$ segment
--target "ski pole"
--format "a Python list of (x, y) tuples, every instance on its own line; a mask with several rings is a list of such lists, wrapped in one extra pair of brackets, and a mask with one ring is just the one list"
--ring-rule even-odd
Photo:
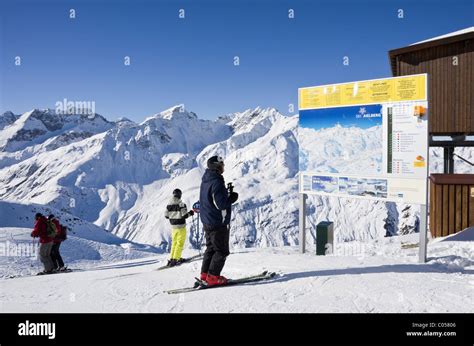
[[(195, 224), (194, 215), (190, 216), (192, 217), (192, 226), (194, 229), (196, 233), (196, 228)], [(196, 237), (196, 244), (198, 241), (198, 234)]]
[[(202, 237), (201, 235), (201, 240), (199, 248), (200, 255), (201, 253), (201, 252), (203, 244), (205, 238), (205, 234), (204, 229), (203, 227)], [(198, 225), (198, 229), (199, 231), (200, 215), (200, 214), (198, 214), (197, 221)]]
[[(35, 256), (36, 258), (36, 256), (35, 252), (36, 254), (35, 242), (35, 238), (33, 237), (32, 241), (32, 245), (33, 253)], [(30, 266), (32, 269), (34, 265), (33, 266), (33, 261), (32, 259)]]
[(201, 255), (202, 242), (202, 238), (200, 242), (199, 239), (199, 215), (198, 213), (196, 224), (195, 221), (194, 216), (192, 216), (193, 228), (194, 226), (196, 237), (196, 246), (197, 246), (199, 251), (199, 255)]
[(200, 255), (201, 255), (202, 245), (202, 237), (200, 241), (199, 236), (200, 238), (199, 229), (199, 213), (197, 213), (196, 222), (196, 237), (197, 243), (199, 254)]
[[(233, 186), (232, 182), (229, 182), (227, 185), (228, 192), (229, 196), (233, 193), (234, 186)], [(231, 218), (230, 216), (229, 220), (228, 229), (230, 233), (230, 228)], [(231, 212), (231, 217), (232, 215), (232, 205), (230, 206)]]

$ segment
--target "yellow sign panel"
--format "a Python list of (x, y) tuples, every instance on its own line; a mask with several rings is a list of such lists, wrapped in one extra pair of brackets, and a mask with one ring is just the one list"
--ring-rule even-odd
[(348, 106), (362, 104), (366, 105), (387, 102), (426, 100), (426, 74), (417, 75), (389, 78), (339, 84), (302, 88), (299, 89), (299, 109), (312, 109), (343, 106)]

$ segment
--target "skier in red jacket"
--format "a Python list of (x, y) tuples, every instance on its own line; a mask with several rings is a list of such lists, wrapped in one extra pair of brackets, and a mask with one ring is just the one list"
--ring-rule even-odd
[(52, 214), (48, 216), (48, 220), (53, 223), (56, 227), (57, 235), (53, 240), (53, 244), (51, 252), (51, 257), (55, 271), (66, 271), (67, 269), (64, 264), (62, 257), (60, 253), (60, 246), (62, 241), (65, 240), (63, 227), (60, 223), (58, 219)]
[(53, 244), (53, 238), (49, 237), (47, 233), (47, 219), (41, 213), (37, 213), (35, 216), (36, 223), (35, 221), (34, 229), (31, 234), (32, 237), (39, 237), (40, 246), (39, 249), (39, 255), (40, 259), (44, 266), (44, 272), (37, 273), (40, 275), (45, 274), (49, 274), (53, 273), (54, 266), (51, 257), (51, 252)]

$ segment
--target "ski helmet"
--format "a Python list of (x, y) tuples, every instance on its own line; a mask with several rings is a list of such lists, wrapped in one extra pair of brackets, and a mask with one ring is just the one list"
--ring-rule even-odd
[(43, 216), (42, 214), (38, 212), (38, 213), (35, 214), (35, 219), (37, 219)]
[(221, 174), (224, 170), (224, 161), (222, 157), (220, 156), (212, 156), (212, 157), (208, 159), (207, 164), (208, 169), (213, 170), (217, 170), (221, 172)]
[(180, 189), (177, 189), (173, 190), (173, 196), (177, 198), (181, 198), (182, 194), (182, 191)]

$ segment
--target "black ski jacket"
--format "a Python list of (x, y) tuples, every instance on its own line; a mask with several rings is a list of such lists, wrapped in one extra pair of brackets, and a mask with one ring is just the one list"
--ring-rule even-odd
[(206, 170), (202, 178), (202, 182), (200, 188), (200, 216), (203, 224), (213, 226), (228, 225), (231, 217), (231, 202), (225, 184), (223, 176), (217, 172), (213, 170), (206, 169)]

